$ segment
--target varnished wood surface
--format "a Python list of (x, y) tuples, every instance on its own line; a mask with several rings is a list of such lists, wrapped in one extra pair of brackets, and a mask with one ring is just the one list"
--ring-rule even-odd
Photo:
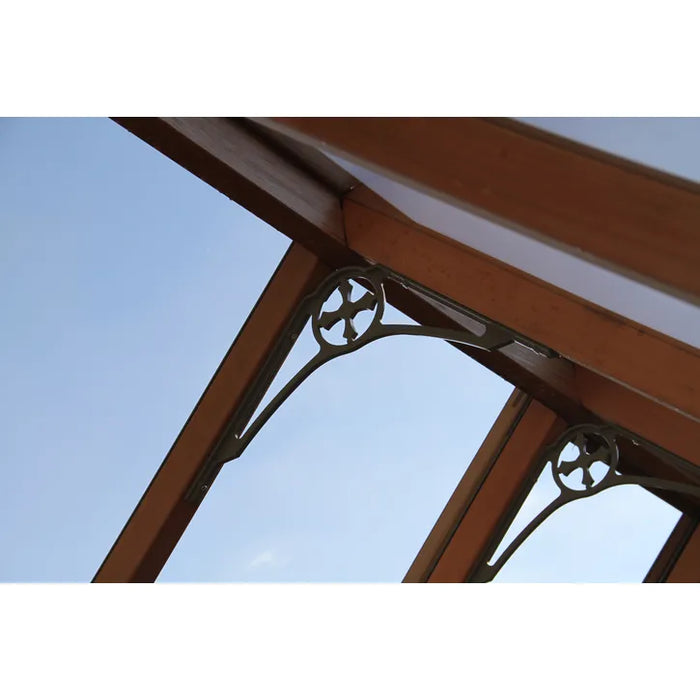
[(280, 118), (265, 121), (282, 127), (320, 146), (380, 171), (443, 200), (575, 254), (697, 304), (700, 298), (700, 186), (511, 120), (471, 118)]
[(700, 467), (700, 423), (654, 402), (648, 400), (638, 394), (581, 367), (575, 367), (575, 382), (579, 398), (583, 406), (603, 420), (622, 427), (644, 437), (652, 442)]

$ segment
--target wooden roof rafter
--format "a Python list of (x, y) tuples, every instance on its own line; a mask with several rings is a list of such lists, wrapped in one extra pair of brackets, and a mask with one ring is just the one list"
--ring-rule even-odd
[(476, 118), (278, 118), (259, 121), (364, 166), (383, 172), (403, 183), (524, 234), (560, 248), (699, 306), (700, 296), (700, 185), (543, 131), (512, 119)]

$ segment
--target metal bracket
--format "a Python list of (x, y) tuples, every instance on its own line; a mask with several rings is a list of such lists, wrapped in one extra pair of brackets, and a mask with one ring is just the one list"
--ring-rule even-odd
[[(251, 441), (282, 404), (307, 377), (330, 360), (349, 353), (379, 339), (399, 335), (431, 337), (492, 351), (517, 342), (546, 357), (556, 357), (556, 353), (410, 280), (380, 266), (343, 268), (329, 275), (316, 291), (305, 298), (236, 411), (223, 435), (187, 493), (186, 500), (197, 503), (203, 498), (223, 464), (240, 456)], [(467, 320), (472, 330), (458, 330), (417, 325), (384, 323), (383, 317), (386, 306), (385, 285), (387, 281), (396, 282)], [(319, 350), (289, 381), (250, 424), (252, 417), (299, 336), (309, 321)], [(330, 298), (338, 292), (340, 302), (336, 308), (327, 309)], [(334, 338), (328, 334), (336, 327), (342, 328), (342, 339)], [(358, 317), (363, 319), (363, 326), (358, 329)], [(360, 296), (353, 299), (359, 289)]]
[[(502, 535), (492, 543), (475, 573), (468, 578), (472, 582), (488, 582), (492, 580), (521, 545), (547, 518), (560, 508), (570, 502), (591, 496), (618, 485), (633, 484), (650, 489), (668, 490), (700, 498), (700, 486), (671, 480), (652, 477), (622, 475), (617, 470), (619, 459), (618, 438), (623, 437), (643, 446), (688, 478), (700, 485), (700, 468), (669, 452), (618, 426), (583, 424), (570, 427), (561, 435), (557, 441), (543, 450), (537, 461), (525, 498), (531, 492), (536, 480), (549, 463), (552, 477), (559, 490), (558, 496), (524, 527), (493, 564), (488, 564), (518, 513), (525, 499), (520, 501), (510, 514), (500, 531)], [(579, 453), (573, 460), (562, 460), (562, 454), (568, 445), (573, 445)]]

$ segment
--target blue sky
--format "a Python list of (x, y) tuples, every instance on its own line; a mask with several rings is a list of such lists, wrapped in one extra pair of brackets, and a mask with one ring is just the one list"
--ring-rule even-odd
[[(107, 119), (1, 119), (0, 130), (0, 320), (4, 332), (0, 352), (0, 469), (6, 500), (0, 512), (0, 581), (89, 581), (168, 450), (289, 243), (287, 239)], [(512, 388), (446, 344), (428, 339), (393, 337), (327, 364), (307, 381), (279, 411), (239, 460), (226, 466), (160, 576), (161, 581), (400, 581)], [(505, 567), (498, 580), (641, 580), (678, 514), (640, 489), (625, 487), (571, 506), (553, 517)], [(287, 376), (308, 357), (314, 346), (302, 338), (283, 373)], [(530, 507), (543, 498), (545, 486), (534, 492)]]

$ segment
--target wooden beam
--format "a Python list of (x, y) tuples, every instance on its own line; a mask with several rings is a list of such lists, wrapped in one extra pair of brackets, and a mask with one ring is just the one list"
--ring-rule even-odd
[[(454, 343), (456, 349), (565, 417), (571, 422), (587, 422), (593, 415), (581, 405), (576, 384), (573, 364), (565, 359), (543, 357), (520, 345), (509, 345), (499, 350), (488, 351)], [(462, 325), (407, 289), (399, 285), (387, 284), (387, 299), (390, 303), (415, 321), (423, 325), (446, 328), (463, 329)]]
[(239, 120), (220, 118), (120, 118), (113, 120), (135, 135), (281, 232), (313, 251), (322, 259), (332, 266), (346, 264), (350, 253), (345, 247), (342, 215), (339, 194), (274, 148)]
[(507, 119), (343, 118), (284, 118), (265, 120), (312, 140), (314, 144), (389, 175), (409, 185), (513, 229), (579, 255), (584, 254), (594, 262), (699, 305), (700, 296), (700, 186)]
[[(481, 483), (475, 496), (461, 518), (428, 578), (428, 582), (466, 582), (480, 564), (489, 545), (502, 533), (504, 521), (508, 512), (514, 505), (531, 477), (534, 465), (543, 448), (564, 431), (566, 423), (551, 411), (537, 402), (532, 401), (514, 424), (503, 447), (492, 446), (498, 453), (485, 478), (480, 478)], [(475, 460), (472, 464), (479, 472), (483, 468), (480, 462)]]
[(94, 582), (151, 582), (155, 580), (198, 507), (184, 500), (185, 494), (212, 450), (247, 390), (256, 377), (264, 361), (295, 312), (302, 298), (316, 287), (329, 272), (328, 268), (298, 244), (293, 244), (283, 259), (178, 437), (94, 578)]
[(246, 119), (235, 121), (242, 122), (263, 137), (264, 141), (279, 150), (280, 154), (285, 155), (290, 162), (300, 166), (303, 170), (328, 186), (340, 197), (360, 184), (357, 179), (315, 148), (290, 137), (276, 129), (270, 128), (255, 121)]
[(694, 464), (700, 465), (700, 423), (685, 416), (646, 399), (640, 395), (606, 379), (582, 367), (575, 367), (574, 374), (577, 393), (583, 406), (604, 421), (620, 426), (637, 434)]
[(404, 583), (422, 583), (427, 581), (444, 550), (472, 502), (507, 441), (529, 404), (529, 396), (516, 388), (509, 398), (464, 475), (417, 555), (403, 580)]
[(392, 218), (347, 197), (343, 207), (348, 245), (365, 258), (382, 264), (554, 350), (564, 357), (695, 420), (700, 419), (700, 388), (697, 380), (700, 375), (700, 353), (687, 345), (627, 320), (425, 228)]

